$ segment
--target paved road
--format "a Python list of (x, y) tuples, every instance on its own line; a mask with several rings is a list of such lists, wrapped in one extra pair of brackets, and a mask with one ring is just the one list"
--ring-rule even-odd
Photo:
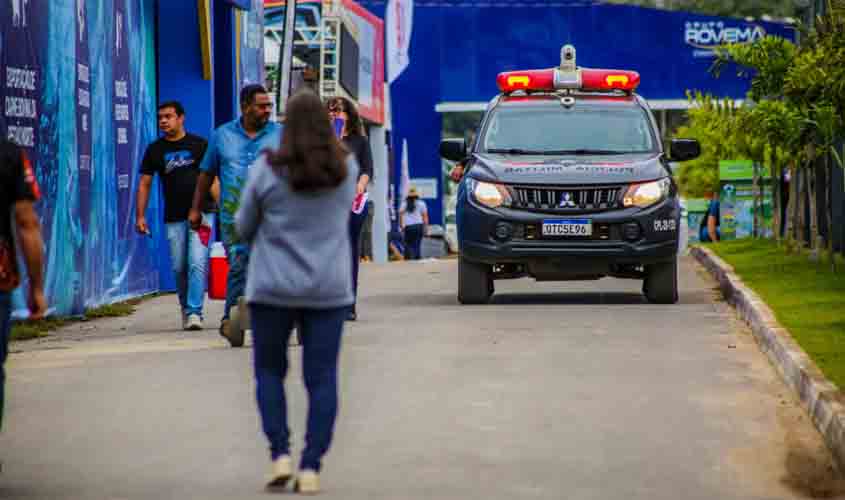
[[(817, 435), (754, 344), (689, 260), (683, 263), (681, 303), (670, 307), (644, 304), (637, 283), (607, 279), (598, 282), (541, 284), (528, 280), (501, 283), (493, 305), (461, 308), (455, 301), (456, 261), (363, 266), (361, 320), (347, 329), (342, 360), (342, 410), (334, 447), (325, 464), (323, 498), (353, 499), (765, 499), (802, 497), (804, 483), (818, 484), (828, 459)], [(5, 470), (0, 479), (0, 499), (226, 499), (267, 498), (261, 489), (267, 458), (254, 404), (250, 349), (228, 349), (212, 329), (190, 335), (176, 330), (173, 296), (147, 301), (133, 317), (74, 325), (47, 340), (15, 344), (9, 365), (11, 397), (6, 431), (0, 441)], [(290, 381), (295, 447), (300, 447), (306, 401), (300, 379)], [(211, 316), (216, 318), (221, 306), (215, 302)]]

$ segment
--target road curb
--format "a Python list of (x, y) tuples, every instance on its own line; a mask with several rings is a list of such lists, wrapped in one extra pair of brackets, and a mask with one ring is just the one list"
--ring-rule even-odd
[(758, 344), (787, 384), (796, 394), (829, 448), (840, 471), (845, 471), (845, 403), (845, 396), (834, 384), (824, 377), (821, 371), (778, 321), (770, 308), (757, 294), (743, 283), (732, 267), (707, 248), (692, 247), (690, 253), (715, 277), (726, 300), (735, 307), (741, 318), (749, 325)]

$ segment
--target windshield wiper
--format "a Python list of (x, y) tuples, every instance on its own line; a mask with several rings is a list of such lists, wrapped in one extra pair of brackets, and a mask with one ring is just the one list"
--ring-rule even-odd
[(633, 152), (629, 152), (614, 150), (586, 149), (573, 149), (569, 150), (563, 150), (543, 151), (542, 154), (549, 155), (563, 155), (567, 154), (578, 155), (616, 155), (633, 154)]
[(497, 154), (520, 155), (540, 155), (547, 153), (544, 151), (529, 150), (517, 148), (508, 148), (506, 149), (503, 148), (499, 149), (487, 149), (486, 152), (488, 153)]

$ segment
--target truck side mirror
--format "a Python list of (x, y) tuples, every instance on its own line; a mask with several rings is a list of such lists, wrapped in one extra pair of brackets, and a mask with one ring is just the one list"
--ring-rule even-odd
[(450, 139), (445, 139), (440, 142), (439, 153), (442, 158), (452, 161), (458, 162), (465, 158), (466, 154), (466, 144), (463, 138), (459, 138), (457, 139), (454, 138)]
[(692, 160), (699, 157), (701, 153), (701, 148), (699, 142), (695, 139), (672, 139), (670, 143), (669, 160), (676, 162), (680, 162)]

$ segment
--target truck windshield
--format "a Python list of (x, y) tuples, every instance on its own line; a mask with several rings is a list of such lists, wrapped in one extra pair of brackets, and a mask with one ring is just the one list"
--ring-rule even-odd
[(656, 152), (655, 142), (650, 123), (644, 110), (638, 108), (632, 109), (586, 108), (572, 109), (550, 108), (500, 108), (495, 110), (486, 129), (482, 144), (484, 152), (510, 154), (624, 154)]

